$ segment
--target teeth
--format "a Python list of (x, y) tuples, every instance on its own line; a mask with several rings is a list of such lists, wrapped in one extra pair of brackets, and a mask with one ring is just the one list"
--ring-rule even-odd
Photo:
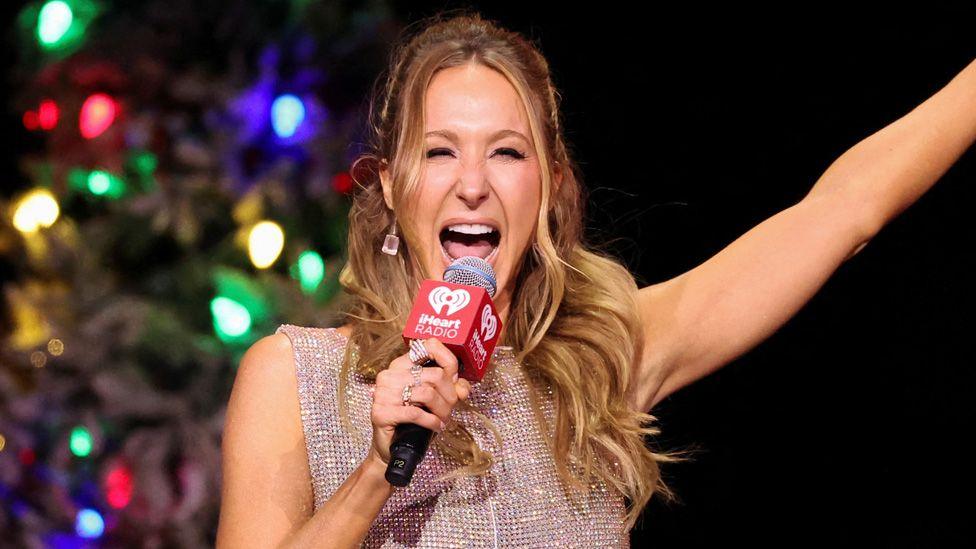
[(456, 232), (466, 234), (487, 234), (495, 231), (495, 229), (489, 226), (481, 224), (455, 224), (447, 227), (447, 229)]

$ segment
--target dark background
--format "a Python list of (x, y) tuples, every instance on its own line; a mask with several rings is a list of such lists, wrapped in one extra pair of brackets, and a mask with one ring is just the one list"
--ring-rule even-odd
[[(671, 278), (705, 261), (750, 228), (802, 198), (834, 159), (857, 143), (907, 113), (946, 84), (976, 56), (976, 8), (919, 3), (907, 7), (811, 2), (775, 8), (686, 5), (635, 9), (629, 4), (538, 5), (530, 2), (402, 2), (397, 11), (408, 22), (441, 8), (470, 7), (540, 41), (562, 94), (565, 125), (591, 194), (589, 226), (593, 237), (615, 240), (613, 248), (645, 285)], [(694, 462), (665, 468), (665, 478), (683, 500), (667, 507), (655, 495), (631, 541), (664, 547), (733, 542), (831, 543), (857, 541), (884, 545), (939, 546), (972, 538), (973, 494), (976, 483), (968, 437), (974, 431), (972, 354), (968, 342), (973, 235), (969, 221), (976, 155), (970, 149), (928, 193), (886, 227), (855, 258), (842, 265), (818, 294), (775, 334), (746, 355), (663, 401), (654, 410), (664, 429), (657, 448), (672, 449), (694, 444), (703, 449)]]

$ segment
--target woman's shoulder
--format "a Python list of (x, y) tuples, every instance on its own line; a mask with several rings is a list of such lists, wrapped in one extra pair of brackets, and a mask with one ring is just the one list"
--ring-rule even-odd
[(301, 354), (298, 350), (302, 346), (299, 331), (301, 327), (289, 325), (282, 325), (273, 333), (262, 337), (250, 345), (240, 360), (237, 369), (235, 386), (240, 386), (244, 394), (261, 393), (271, 387), (282, 395), (291, 393), (289, 385), (295, 385), (296, 360)]
[(323, 327), (303, 326), (292, 324), (284, 323), (277, 328), (275, 335), (279, 333), (285, 333), (289, 335), (302, 333), (309, 335), (313, 334), (336, 335), (340, 335), (344, 339), (349, 339), (352, 334), (352, 325), (350, 324), (334, 327)]
[(347, 339), (351, 338), (352, 332), (352, 324), (345, 324), (347, 325), (340, 326), (333, 329)]
[(343, 358), (349, 342), (348, 329), (344, 327), (315, 327), (290, 324), (281, 324), (272, 336), (267, 337), (279, 338), (278, 352), (288, 355), (287, 359), (292, 363), (301, 383), (313, 378), (316, 383), (322, 382), (321, 376), (332, 376), (341, 369)]
[(343, 348), (351, 337), (351, 325), (336, 327), (319, 327), (303, 326), (285, 323), (280, 325), (270, 337), (279, 338), (280, 343), (290, 341), (291, 345), (296, 351), (313, 346), (337, 347)]

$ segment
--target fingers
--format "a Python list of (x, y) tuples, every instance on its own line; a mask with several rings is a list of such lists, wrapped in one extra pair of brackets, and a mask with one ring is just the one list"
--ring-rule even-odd
[(374, 404), (371, 411), (372, 423), (379, 427), (393, 427), (401, 423), (412, 423), (427, 428), (438, 433), (443, 430), (443, 423), (439, 417), (416, 406), (411, 406), (379, 404)]
[[(426, 350), (440, 367), (425, 367), (421, 377), (422, 381), (429, 382), (435, 386), (445, 400), (452, 406), (456, 404), (459, 394), (455, 384), (457, 380), (458, 362), (453, 353), (441, 342), (435, 338), (431, 338), (424, 341)], [(397, 358), (391, 365), (391, 369), (409, 372), (413, 365), (409, 358), (409, 353)]]
[[(450, 421), (451, 412), (459, 400), (467, 399), (470, 393), (470, 385), (467, 380), (459, 379), (455, 381), (453, 377), (457, 371), (458, 360), (445, 345), (435, 338), (424, 341), (430, 357), (442, 367), (426, 367), (421, 370), (420, 378), (421, 384), (411, 389), (411, 403), (422, 406), (446, 423)], [(377, 375), (373, 399), (377, 404), (403, 407), (402, 392), (405, 385), (414, 385), (414, 378), (411, 372), (413, 366), (408, 352), (391, 362), (390, 367)]]
[(470, 382), (466, 379), (460, 378), (455, 384), (457, 392), (459, 399), (463, 400), (467, 400), (470, 394), (471, 388)]
[(457, 388), (458, 374), (458, 361), (454, 354), (437, 338), (429, 338), (423, 342), (430, 355), (442, 368), (424, 368), (425, 371), (430, 370), (434, 372), (441, 370), (440, 375), (433, 378), (432, 383), (447, 403), (453, 408), (460, 397), (460, 393)]
[(430, 355), (444, 370), (446, 379), (453, 381), (455, 376), (458, 372), (458, 363), (457, 359), (451, 351), (440, 341), (434, 337), (424, 340), (424, 345)]
[(373, 396), (373, 402), (389, 406), (403, 406), (403, 386), (408, 385), (412, 386), (410, 390), (410, 402), (416, 405), (426, 406), (428, 411), (433, 413), (446, 422), (450, 417), (454, 404), (458, 399), (456, 393), (452, 402), (447, 401), (434, 384), (443, 384), (443, 374), (441, 368), (424, 368), (420, 373), (421, 384), (414, 386), (413, 375), (409, 372), (397, 371), (390, 369), (384, 370), (375, 376), (377, 389)]
[[(402, 390), (405, 385), (414, 385), (414, 378), (409, 369), (405, 370), (395, 367), (399, 357), (389, 369), (378, 372), (376, 380), (377, 388), (382, 388), (374, 394), (374, 400), (387, 404), (402, 404)], [(455, 385), (444, 378), (443, 369), (436, 367), (428, 367), (421, 370), (421, 386), (413, 386), (411, 400), (418, 403), (422, 395), (420, 389), (424, 387), (428, 387), (436, 391), (439, 397), (449, 406), (453, 406), (458, 399), (457, 392), (454, 387)]]

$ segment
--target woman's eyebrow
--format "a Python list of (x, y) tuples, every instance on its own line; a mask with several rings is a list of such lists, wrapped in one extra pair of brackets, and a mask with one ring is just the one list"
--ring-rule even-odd
[[(519, 138), (523, 140), (528, 144), (529, 140), (520, 132), (510, 129), (503, 129), (496, 132), (491, 136), (489, 141), (492, 142), (505, 137), (511, 136)], [(425, 133), (427, 137), (434, 136), (440, 136), (445, 138), (456, 144), (460, 141), (456, 133), (447, 129), (435, 130)]]

